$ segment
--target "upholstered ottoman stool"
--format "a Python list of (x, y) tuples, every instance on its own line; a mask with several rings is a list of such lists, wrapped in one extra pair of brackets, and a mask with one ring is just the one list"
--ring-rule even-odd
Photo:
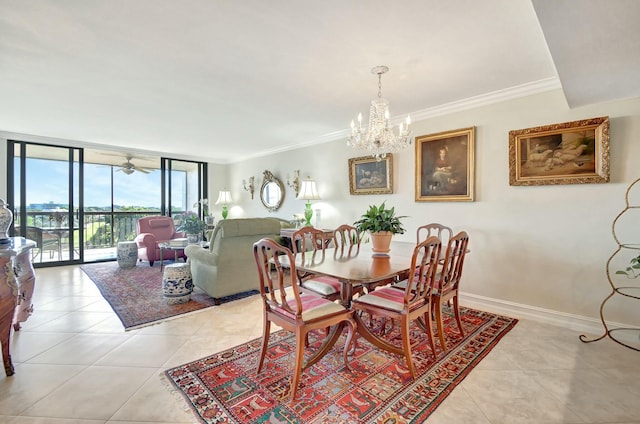
[(120, 268), (128, 268), (135, 267), (138, 259), (138, 252), (137, 243), (134, 241), (127, 241), (125, 242), (119, 242), (117, 246), (117, 261)]
[(164, 267), (163, 278), (162, 282), (163, 294), (168, 304), (179, 304), (188, 302), (193, 289), (193, 284), (190, 269), (190, 265), (187, 263), (176, 263), (172, 264), (169, 264)]

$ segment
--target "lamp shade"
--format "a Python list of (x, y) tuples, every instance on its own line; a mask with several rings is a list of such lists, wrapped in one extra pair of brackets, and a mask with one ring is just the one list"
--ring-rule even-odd
[(320, 197), (318, 193), (315, 181), (308, 178), (307, 180), (302, 181), (298, 195), (296, 199), (303, 200), (320, 200)]
[(230, 191), (220, 191), (219, 194), (216, 204), (221, 204), (226, 205), (232, 203), (232, 199), (231, 196)]

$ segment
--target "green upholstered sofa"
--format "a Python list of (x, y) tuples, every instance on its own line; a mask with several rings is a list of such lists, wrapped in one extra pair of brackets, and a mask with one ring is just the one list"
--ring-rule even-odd
[(223, 297), (248, 291), (259, 289), (258, 275), (253, 254), (253, 243), (263, 238), (268, 237), (279, 241), (281, 225), (280, 220), (273, 218), (245, 218), (243, 219), (229, 219), (218, 221), (212, 235), (209, 248), (203, 248), (198, 245), (189, 245), (184, 249), (191, 269), (194, 285), (200, 288), (217, 300)]

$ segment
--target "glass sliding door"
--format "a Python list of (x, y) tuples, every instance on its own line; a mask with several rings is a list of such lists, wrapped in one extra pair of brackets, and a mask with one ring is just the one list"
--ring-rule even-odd
[(117, 246), (119, 242), (135, 240), (136, 234), (136, 225), (139, 218), (152, 215), (160, 215), (161, 192), (159, 158), (147, 156), (125, 154), (86, 148), (85, 153), (84, 172), (85, 178), (84, 189), (85, 195), (84, 202), (85, 222), (87, 237), (85, 241), (85, 262), (101, 261), (115, 259), (117, 255)]
[(36, 241), (37, 248), (33, 250), (33, 261), (36, 266), (44, 263), (51, 264), (68, 264), (82, 261), (82, 239), (84, 234), (83, 227), (79, 224), (83, 221), (82, 211), (79, 206), (82, 202), (82, 149), (47, 145), (15, 141), (9, 141), (8, 158), (8, 199), (14, 213), (13, 233)]
[(163, 196), (162, 199), (162, 210), (165, 215), (175, 216), (188, 211), (192, 211), (203, 217), (206, 206), (202, 201), (207, 191), (207, 163), (180, 160), (165, 158), (161, 159)]

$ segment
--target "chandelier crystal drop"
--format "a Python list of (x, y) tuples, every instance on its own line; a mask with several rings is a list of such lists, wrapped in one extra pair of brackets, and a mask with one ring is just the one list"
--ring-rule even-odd
[(378, 75), (378, 98), (371, 101), (368, 127), (365, 130), (362, 126), (362, 114), (358, 114), (357, 123), (351, 120), (351, 134), (347, 141), (347, 145), (368, 152), (379, 161), (386, 157), (387, 153), (395, 152), (408, 148), (412, 143), (412, 135), (410, 127), (411, 121), (408, 115), (406, 121), (400, 124), (397, 136), (390, 121), (389, 103), (386, 99), (382, 98), (381, 85), (381, 76), (390, 69), (386, 66), (376, 66), (371, 70), (371, 74)]

